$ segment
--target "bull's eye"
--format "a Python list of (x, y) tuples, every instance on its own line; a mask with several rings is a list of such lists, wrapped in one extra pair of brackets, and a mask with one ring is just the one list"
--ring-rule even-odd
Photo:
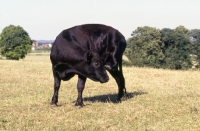
[(94, 62), (95, 66), (98, 66), (96, 67), (100, 66), (100, 62), (95, 62), (95, 64)]

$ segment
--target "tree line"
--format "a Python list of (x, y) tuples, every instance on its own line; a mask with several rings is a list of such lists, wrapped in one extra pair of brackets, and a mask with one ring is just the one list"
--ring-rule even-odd
[[(144, 67), (162, 68), (173, 69), (188, 69), (193, 67), (200, 68), (200, 29), (193, 29), (191, 30), (187, 29), (183, 26), (179, 26), (174, 29), (167, 28), (159, 29), (147, 26), (143, 27), (139, 27), (131, 33), (131, 37), (127, 41), (127, 47), (124, 54), (129, 58), (130, 62), (124, 61), (124, 64), (133, 66)], [(32, 42), (27, 32), (23, 28), (19, 26), (10, 25), (5, 27), (0, 35), (0, 54), (8, 59), (18, 60), (25, 58), (27, 53), (31, 52), (31, 46)]]
[(199, 67), (200, 59), (200, 29), (193, 29), (191, 30), (187, 29), (183, 26), (179, 26), (174, 29), (167, 28), (159, 29), (147, 26), (143, 26), (145, 27), (139, 27), (134, 31), (131, 33), (132, 37), (127, 40), (127, 47), (125, 51), (125, 55), (130, 59), (130, 63), (125, 62), (125, 64), (134, 65), (134, 66), (143, 67), (163, 68), (172, 69), (187, 69), (192, 68), (192, 66), (196, 67), (197, 68)]

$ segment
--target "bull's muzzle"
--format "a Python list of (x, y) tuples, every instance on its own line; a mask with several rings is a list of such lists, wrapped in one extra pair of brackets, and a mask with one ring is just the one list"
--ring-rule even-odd
[(104, 76), (106, 77), (100, 79), (100, 83), (105, 83), (109, 81), (109, 77), (108, 76)]

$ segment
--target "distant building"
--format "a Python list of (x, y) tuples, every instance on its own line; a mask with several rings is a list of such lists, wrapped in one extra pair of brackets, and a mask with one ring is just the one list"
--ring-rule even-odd
[(44, 48), (51, 47), (52, 44), (48, 43), (43, 43), (41, 46)]
[(30, 49), (35, 50), (36, 48), (37, 46), (38, 48), (38, 42), (34, 40), (32, 40), (32, 48)]

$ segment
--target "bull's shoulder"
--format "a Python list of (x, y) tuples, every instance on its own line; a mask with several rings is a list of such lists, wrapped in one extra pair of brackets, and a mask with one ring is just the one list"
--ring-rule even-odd
[(76, 37), (75, 36), (79, 35), (77, 34), (78, 32), (76, 28), (77, 27), (71, 27), (73, 28), (66, 29), (61, 32), (58, 37), (62, 38), (70, 42), (70, 41), (74, 41), (72, 40)]

